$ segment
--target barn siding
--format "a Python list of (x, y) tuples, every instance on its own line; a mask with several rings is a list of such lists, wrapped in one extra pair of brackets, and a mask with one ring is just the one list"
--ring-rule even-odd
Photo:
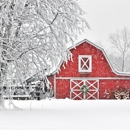
[[(58, 78), (58, 76), (67, 77), (108, 77), (108, 76), (112, 77), (116, 77), (116, 74), (113, 73), (106, 59), (101, 50), (99, 50), (95, 47), (91, 45), (86, 42), (83, 42), (85, 43), (79, 45), (79, 46), (76, 47), (76, 49), (72, 49), (71, 52), (73, 55), (73, 61), (68, 61), (67, 65), (65, 62), (65, 69), (62, 65), (61, 67), (61, 71), (57, 75)], [(82, 74), (84, 73), (79, 73), (78, 70), (78, 55), (92, 55), (92, 72), (87, 74), (88, 73)]]
[(70, 98), (70, 86), (69, 88), (70, 84), (70, 80), (69, 79), (65, 79), (61, 80), (62, 79), (57, 79), (56, 82), (56, 96), (58, 99), (63, 98)]
[(106, 97), (104, 92), (105, 92), (106, 89), (108, 92), (113, 91), (117, 88), (119, 87), (123, 87), (129, 90), (130, 90), (130, 80), (128, 79), (129, 80), (123, 79), (116, 79), (110, 80), (111, 79), (107, 80), (100, 80), (99, 84), (100, 82), (100, 99), (104, 99), (108, 98)]
[[(130, 76), (123, 76), (115, 74), (112, 69), (108, 61), (104, 55), (103, 51), (92, 45), (89, 42), (85, 41), (84, 42), (77, 46), (76, 49), (74, 48), (70, 50), (73, 55), (73, 61), (68, 61), (68, 63), (64, 63), (65, 69), (62, 64), (61, 66), (60, 71), (57, 75), (56, 73), (56, 80), (55, 78), (56, 83), (55, 85), (53, 80), (52, 82), (52, 79), (54, 80), (54, 78), (53, 78), (51, 79), (52, 84), (56, 87), (56, 93), (55, 91), (56, 97), (57, 98), (70, 98), (70, 79), (73, 78), (95, 78), (99, 79), (99, 88), (100, 86), (99, 93), (100, 94), (99, 97), (101, 99), (107, 99), (107, 97), (105, 97), (105, 90), (112, 91), (116, 89), (118, 87), (124, 87), (130, 90), (130, 80)], [(78, 70), (78, 55), (92, 55), (92, 72), (90, 73), (79, 73)], [(125, 79), (125, 78), (129, 78), (129, 79)]]

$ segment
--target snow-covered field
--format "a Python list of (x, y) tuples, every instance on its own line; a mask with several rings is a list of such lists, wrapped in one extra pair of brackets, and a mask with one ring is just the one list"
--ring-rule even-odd
[[(61, 100), (56, 99), (52, 99), (52, 100), (47, 99), (45, 100), (39, 101), (33, 100), (35, 101), (17, 101), (13, 102), (19, 107), (23, 109), (24, 110), (12, 110), (14, 109), (2, 110), (0, 112), (0, 130), (125, 130), (130, 129), (130, 101), (128, 100), (83, 100), (77, 101), (66, 99), (59, 99)], [(7, 108), (8, 106), (8, 101), (5, 102), (6, 106)]]

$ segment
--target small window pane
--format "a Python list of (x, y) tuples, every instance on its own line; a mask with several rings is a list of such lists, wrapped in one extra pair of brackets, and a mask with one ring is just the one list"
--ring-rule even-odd
[(79, 65), (79, 72), (91, 72), (92, 70), (92, 59), (91, 55), (79, 55), (79, 60), (78, 65), (79, 63), (78, 67)]

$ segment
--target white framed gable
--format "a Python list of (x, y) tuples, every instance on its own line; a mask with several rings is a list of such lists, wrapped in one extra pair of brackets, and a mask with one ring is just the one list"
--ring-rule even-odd
[(81, 72), (90, 72), (88, 73), (92, 72), (92, 56), (90, 55), (79, 55), (78, 58), (78, 71)]

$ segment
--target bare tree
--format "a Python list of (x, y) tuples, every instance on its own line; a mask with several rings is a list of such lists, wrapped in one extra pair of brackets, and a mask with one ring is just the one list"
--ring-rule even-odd
[(16, 78), (21, 82), (25, 80), (29, 77), (36, 73), (41, 72), (42, 76), (45, 76), (44, 70), (46, 70), (49, 74), (50, 68), (56, 67), (57, 63), (59, 59), (65, 61), (72, 56), (67, 47), (68, 42), (73, 44), (75, 38), (76, 38), (78, 33), (82, 32), (84, 27), (89, 27), (88, 23), (81, 17), (84, 13), (75, 0), (54, 0), (56, 1), (50, 0), (1, 0), (0, 3), (0, 104), (3, 108), (4, 106), (3, 93), (2, 88), (4, 84), (8, 85), (7, 78)]
[(114, 62), (115, 61), (111, 61), (115, 63), (113, 64), (117, 64), (116, 67), (117, 65), (119, 69), (120, 68), (120, 71), (124, 72), (127, 71), (128, 68), (125, 68), (128, 66), (126, 65), (129, 57), (130, 45), (130, 30), (127, 28), (125, 27), (121, 30), (117, 30), (116, 32), (109, 35), (109, 39), (110, 43), (114, 45), (115, 52), (118, 52), (116, 53), (120, 55), (118, 57), (122, 59), (120, 60), (121, 64), (120, 67), (119, 67), (118, 63)]

